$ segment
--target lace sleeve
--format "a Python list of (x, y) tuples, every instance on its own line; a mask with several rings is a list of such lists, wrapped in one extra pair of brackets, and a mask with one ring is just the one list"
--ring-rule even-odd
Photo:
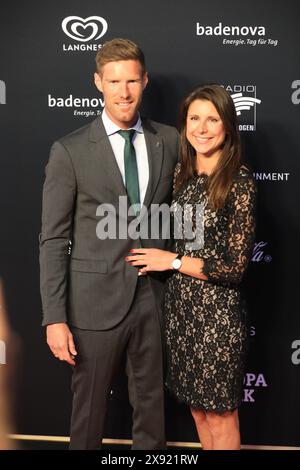
[(255, 230), (255, 217), (256, 187), (254, 181), (251, 176), (247, 174), (238, 178), (233, 184), (230, 194), (230, 212), (227, 235), (227, 241), (226, 248), (220, 256), (210, 257), (204, 260), (203, 272), (208, 278), (208, 280), (220, 282), (240, 283), (249, 261), (253, 249)]
[(174, 171), (173, 182), (173, 194), (174, 194), (177, 178), (180, 170), (181, 164), (182, 163), (178, 162), (175, 167)]

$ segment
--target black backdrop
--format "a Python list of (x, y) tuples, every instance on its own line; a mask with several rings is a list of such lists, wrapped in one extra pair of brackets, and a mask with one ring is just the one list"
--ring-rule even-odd
[[(245, 399), (240, 412), (243, 445), (300, 446), (298, 427), (300, 412), (299, 390), (300, 382), (300, 323), (298, 306), (299, 282), (298, 268), (299, 264), (299, 136), (300, 86), (299, 21), (300, 5), (297, 0), (248, 2), (213, 0), (209, 2), (191, 0), (166, 2), (133, 0), (129, 2), (102, 0), (28, 1), (0, 2), (0, 140), (1, 146), (0, 191), (1, 228), (0, 235), (1, 273), (4, 279), (11, 322), (22, 341), (22, 363), (19, 369), (19, 389), (17, 414), (18, 432), (24, 434), (68, 436), (70, 405), (70, 371), (67, 366), (52, 359), (44, 340), (44, 333), (40, 326), (41, 308), (39, 293), (38, 254), (38, 234), (40, 230), (41, 195), (45, 166), (52, 141), (90, 121), (101, 109), (100, 96), (93, 83), (95, 49), (105, 41), (115, 37), (127, 37), (139, 43), (145, 52), (150, 81), (144, 96), (143, 112), (152, 118), (173, 125), (177, 124), (179, 103), (185, 94), (198, 83), (214, 81), (222, 84), (233, 94), (242, 93), (247, 109), (242, 109), (239, 117), (246, 159), (252, 166), (259, 190), (257, 243), (245, 284), (251, 323), (251, 343), (245, 379)], [(121, 373), (112, 391), (108, 418), (106, 436), (112, 438), (130, 438), (130, 408), (127, 402), (125, 378)], [(192, 420), (186, 407), (177, 404), (167, 396), (167, 439), (174, 441), (197, 441)]]

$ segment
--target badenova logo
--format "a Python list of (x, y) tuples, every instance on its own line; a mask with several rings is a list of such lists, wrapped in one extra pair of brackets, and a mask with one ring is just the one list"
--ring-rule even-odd
[(232, 26), (224, 25), (220, 22), (215, 26), (203, 25), (198, 22), (196, 24), (196, 35), (202, 37), (213, 37), (222, 38), (222, 45), (247, 46), (278, 46), (278, 39), (269, 38), (265, 38), (266, 30), (264, 26), (246, 25), (242, 26), (234, 25)]
[(0, 80), (0, 104), (6, 104), (6, 86), (4, 81)]
[(63, 51), (96, 51), (103, 46), (95, 43), (93, 44), (81, 44), (85, 43), (98, 40), (106, 34), (108, 27), (107, 21), (103, 18), (99, 16), (91, 16), (87, 18), (83, 18), (76, 16), (70, 16), (65, 18), (62, 22), (61, 26), (64, 33), (72, 39), (79, 42), (79, 44), (63, 44)]
[(242, 84), (228, 84), (222, 86), (230, 93), (233, 100), (238, 118), (240, 131), (256, 131), (257, 115), (257, 105), (261, 104), (261, 100), (257, 98), (257, 93), (256, 86), (250, 84), (246, 85)]
[(103, 99), (99, 98), (94, 98), (82, 97), (84, 98), (75, 97), (71, 94), (66, 97), (55, 97), (48, 93), (48, 107), (52, 109), (60, 108), (64, 108), (73, 109), (73, 116), (86, 117), (97, 116), (101, 114), (105, 103)]
[(204, 26), (197, 22), (197, 35), (202, 36), (200, 35), (213, 36), (250, 36), (248, 35), (254, 36), (258, 35), (261, 36), (265, 36), (265, 27), (261, 26), (223, 26), (221, 22), (216, 26)]
[(299, 105), (300, 103), (300, 80), (294, 80), (291, 85), (291, 88), (294, 90), (291, 96), (291, 100), (294, 105)]

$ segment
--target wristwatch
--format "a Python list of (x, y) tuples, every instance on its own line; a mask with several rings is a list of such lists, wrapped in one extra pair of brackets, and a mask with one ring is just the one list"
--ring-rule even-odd
[(178, 270), (180, 269), (182, 265), (182, 261), (181, 260), (183, 256), (181, 255), (177, 255), (175, 259), (172, 262), (172, 267), (174, 270)]

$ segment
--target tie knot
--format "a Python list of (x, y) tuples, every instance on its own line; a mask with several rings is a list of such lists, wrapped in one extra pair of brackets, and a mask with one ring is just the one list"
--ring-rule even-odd
[(127, 130), (119, 130), (118, 132), (125, 140), (126, 141), (131, 142), (133, 136), (135, 132), (135, 130), (134, 129), (131, 129)]

